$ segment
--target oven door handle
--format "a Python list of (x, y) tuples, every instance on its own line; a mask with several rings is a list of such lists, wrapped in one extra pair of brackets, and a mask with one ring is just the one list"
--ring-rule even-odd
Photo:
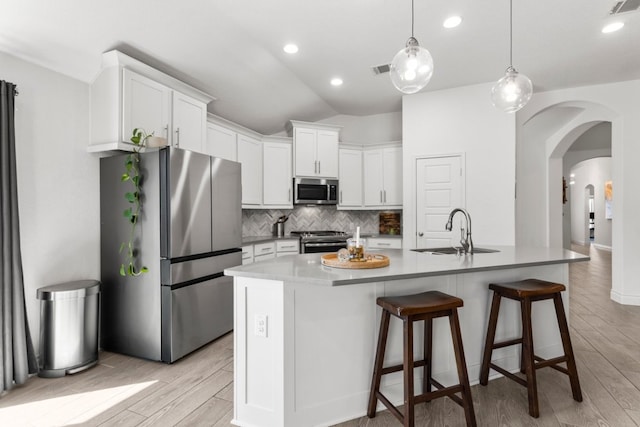
[(324, 247), (335, 246), (343, 244), (344, 244), (346, 248), (346, 242), (327, 242), (323, 243), (304, 243), (304, 246), (307, 247)]

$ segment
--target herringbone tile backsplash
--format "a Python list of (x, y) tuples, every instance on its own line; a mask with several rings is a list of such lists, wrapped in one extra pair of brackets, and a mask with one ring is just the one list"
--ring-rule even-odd
[(343, 231), (349, 233), (354, 232), (358, 225), (362, 234), (377, 234), (379, 230), (379, 211), (351, 211), (337, 210), (335, 206), (300, 206), (290, 210), (260, 210), (246, 209), (242, 211), (242, 227), (243, 237), (256, 236), (267, 236), (273, 234), (273, 225), (281, 215), (290, 215), (284, 226), (286, 235), (292, 231), (327, 230)]

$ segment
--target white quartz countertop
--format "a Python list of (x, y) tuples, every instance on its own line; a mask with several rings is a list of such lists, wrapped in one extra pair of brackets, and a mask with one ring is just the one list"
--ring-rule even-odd
[(560, 248), (544, 248), (501, 246), (486, 246), (482, 247), (500, 250), (499, 252), (457, 256), (415, 252), (407, 249), (401, 250), (386, 249), (369, 251), (388, 256), (390, 260), (390, 266), (373, 269), (344, 269), (325, 266), (321, 264), (321, 254), (305, 254), (275, 258), (246, 265), (225, 269), (224, 275), (283, 281), (291, 281), (315, 285), (334, 286), (373, 282), (407, 279), (422, 277), (455, 274), (543, 265), (588, 261), (588, 256)]

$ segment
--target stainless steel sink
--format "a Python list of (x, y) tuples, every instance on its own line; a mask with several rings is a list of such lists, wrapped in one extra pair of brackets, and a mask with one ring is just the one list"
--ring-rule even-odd
[[(442, 247), (438, 248), (432, 248), (416, 249), (412, 249), (412, 251), (421, 252), (426, 252), (438, 255), (457, 254), (459, 250), (455, 248), (451, 247)], [(474, 247), (473, 252), (475, 254), (489, 253), (493, 253), (500, 252), (499, 250), (479, 247)]]

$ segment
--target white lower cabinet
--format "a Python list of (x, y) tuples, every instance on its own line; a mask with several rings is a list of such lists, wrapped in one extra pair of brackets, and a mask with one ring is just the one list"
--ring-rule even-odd
[(263, 243), (254, 245), (254, 262), (258, 262), (263, 260), (275, 258), (276, 254), (276, 245), (274, 241)]
[(299, 254), (300, 247), (299, 244), (299, 239), (295, 238), (290, 239), (282, 239), (250, 245), (246, 245), (242, 247), (242, 264), (244, 265), (260, 261), (277, 257)]
[(242, 265), (250, 264), (254, 262), (254, 246), (252, 245), (247, 245), (242, 247)]
[(299, 244), (299, 239), (288, 239), (286, 240), (280, 240), (276, 241), (276, 256), (278, 257), (290, 255), (298, 255), (300, 247)]
[(367, 247), (370, 249), (402, 249), (402, 238), (370, 237), (367, 240)]

